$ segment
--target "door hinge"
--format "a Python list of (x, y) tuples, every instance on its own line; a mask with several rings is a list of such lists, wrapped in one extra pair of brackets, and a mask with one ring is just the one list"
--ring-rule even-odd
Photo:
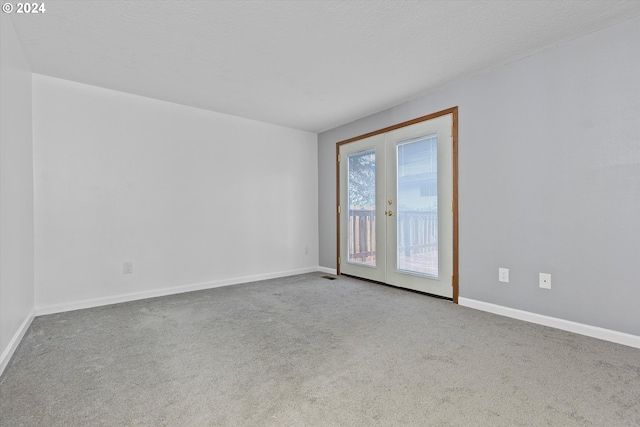
[(339, 163), (341, 161), (341, 157), (339, 153), (337, 156), (337, 162)]
[(341, 263), (341, 257), (338, 257), (338, 265), (342, 264)]
[(338, 214), (342, 213), (341, 212), (341, 206), (339, 205), (338, 204), (337, 209)]
[(454, 126), (451, 126), (451, 135), (449, 136), (453, 137), (454, 131)]

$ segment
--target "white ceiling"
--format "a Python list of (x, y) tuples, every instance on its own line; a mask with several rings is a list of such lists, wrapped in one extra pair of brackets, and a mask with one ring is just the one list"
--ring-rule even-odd
[(390, 107), (480, 71), (525, 57), (541, 50), (640, 15), (640, 1), (335, 1), (71, 1), (47, 0), (45, 14), (10, 15), (33, 72), (313, 132), (321, 132)]

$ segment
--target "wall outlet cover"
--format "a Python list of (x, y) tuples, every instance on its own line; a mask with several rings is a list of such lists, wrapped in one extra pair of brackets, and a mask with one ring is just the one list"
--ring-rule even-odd
[(539, 273), (539, 287), (545, 289), (551, 289), (551, 274), (545, 273)]
[(509, 282), (509, 269), (505, 268), (499, 268), (499, 278), (498, 278), (500, 282)]
[(132, 274), (133, 272), (133, 263), (131, 262), (125, 262), (123, 265), (123, 274)]

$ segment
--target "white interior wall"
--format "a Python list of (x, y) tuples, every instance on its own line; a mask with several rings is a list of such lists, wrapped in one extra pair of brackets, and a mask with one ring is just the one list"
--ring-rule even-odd
[[(162, 290), (193, 286), (205, 287), (240, 279), (268, 277), (315, 270), (318, 264), (317, 193), (317, 134), (310, 133), (34, 74), (33, 79), (33, 110), (34, 126), (36, 305), (39, 312), (55, 311), (88, 303), (111, 302), (136, 296), (148, 296)], [(133, 274), (123, 274), (123, 262), (133, 261)]]
[[(509, 308), (640, 336), (640, 274), (637, 267), (640, 251), (640, 67), (640, 17), (628, 21), (510, 64), (458, 82), (443, 89), (319, 135), (319, 208), (321, 266), (335, 269), (335, 143), (346, 139), (454, 106), (459, 106), (459, 223), (460, 297)], [(552, 273), (552, 290), (538, 288), (539, 272)], [(510, 284), (498, 282), (498, 267), (510, 268)]]
[(10, 20), (6, 14), (1, 15), (0, 76), (0, 254), (0, 373), (1, 373), (33, 316), (34, 300), (34, 242), (32, 136), (31, 115), (32, 102), (31, 95), (31, 72)]

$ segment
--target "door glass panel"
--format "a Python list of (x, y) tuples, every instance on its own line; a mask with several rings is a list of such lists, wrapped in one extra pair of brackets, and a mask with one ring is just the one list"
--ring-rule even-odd
[(375, 177), (375, 149), (348, 155), (348, 262), (372, 266), (376, 265), (375, 204), (376, 196), (375, 190), (376, 186)]
[(438, 192), (437, 169), (437, 135), (430, 135), (399, 143), (397, 148), (397, 269), (402, 272), (433, 277), (438, 277)]

